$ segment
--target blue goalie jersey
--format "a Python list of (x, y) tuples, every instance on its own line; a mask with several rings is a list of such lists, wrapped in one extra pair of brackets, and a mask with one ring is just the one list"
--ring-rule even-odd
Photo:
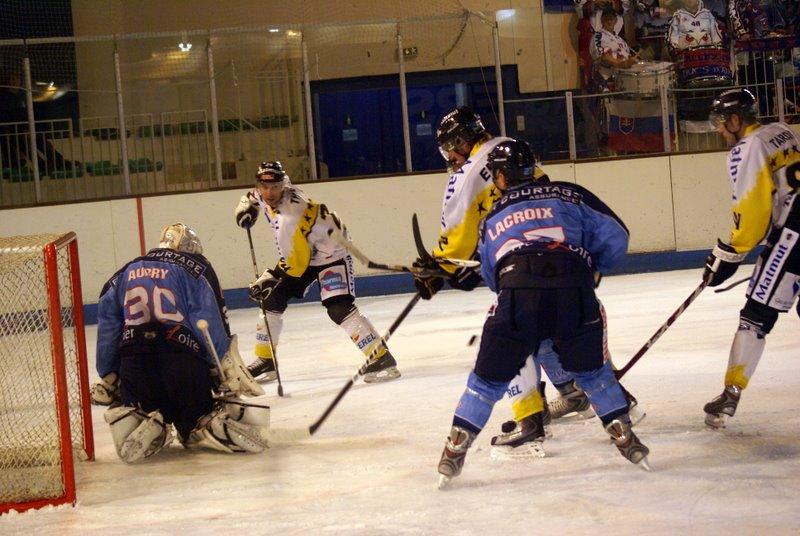
[(157, 248), (125, 265), (103, 286), (98, 305), (97, 372), (102, 377), (109, 373), (118, 371), (121, 355), (164, 351), (192, 353), (205, 360), (211, 366), (216, 365), (206, 349), (202, 334), (196, 326), (197, 319), (205, 319), (216, 350), (221, 359), (228, 350), (231, 337), (224, 300), (217, 277), (212, 267), (202, 255), (183, 253), (169, 249)]
[(538, 251), (559, 251), (576, 260), (587, 269), (589, 275), (596, 271), (605, 272), (617, 264), (624, 256), (628, 248), (629, 232), (619, 217), (597, 197), (585, 188), (574, 184), (562, 182), (546, 183), (529, 183), (508, 189), (484, 221), (481, 230), (480, 254), (482, 275), (488, 286), (496, 292), (499, 286), (497, 268), (508, 254)]

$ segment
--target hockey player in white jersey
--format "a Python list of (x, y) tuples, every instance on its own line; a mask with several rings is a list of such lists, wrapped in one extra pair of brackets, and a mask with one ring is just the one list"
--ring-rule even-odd
[(342, 327), (359, 350), (366, 356), (374, 355), (364, 375), (364, 382), (388, 381), (400, 376), (395, 359), (374, 327), (355, 305), (355, 288), (352, 260), (347, 251), (330, 236), (335, 216), (329, 213), (327, 207), (312, 200), (291, 183), (280, 162), (262, 162), (256, 174), (256, 187), (242, 196), (235, 210), (236, 223), (243, 228), (249, 228), (256, 222), (260, 212), (264, 213), (274, 232), (280, 260), (276, 267), (267, 269), (250, 287), (250, 298), (264, 305), (257, 328), (255, 349), (256, 359), (248, 367), (254, 377), (264, 376), (265, 380), (274, 380), (276, 376), (273, 351), (278, 345), (283, 323), (282, 316), (291, 297), (302, 298), (309, 286), (315, 282), (319, 284), (321, 299), (331, 320)]
[(735, 414), (742, 392), (747, 386), (763, 353), (767, 335), (773, 327), (780, 313), (788, 312), (800, 293), (800, 171), (800, 136), (786, 124), (778, 122), (763, 126), (756, 121), (756, 102), (752, 93), (744, 88), (724, 91), (712, 104), (711, 117), (719, 132), (732, 148), (727, 159), (733, 197), (732, 213), (733, 225), (727, 241), (719, 240), (706, 261), (704, 279), (713, 287), (722, 283), (734, 274), (747, 253), (764, 240), (766, 245), (758, 259), (746, 295), (746, 303), (740, 313), (739, 325), (730, 350), (723, 393), (704, 406), (706, 424), (714, 428), (724, 427), (727, 420)]

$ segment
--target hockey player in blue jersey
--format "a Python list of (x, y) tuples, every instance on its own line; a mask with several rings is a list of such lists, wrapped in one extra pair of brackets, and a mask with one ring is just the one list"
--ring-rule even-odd
[(646, 469), (648, 451), (631, 429), (628, 402), (603, 351), (603, 320), (594, 289), (600, 274), (616, 265), (628, 250), (628, 231), (620, 219), (598, 198), (581, 186), (562, 182), (537, 182), (534, 177), (535, 160), (529, 145), (523, 141), (510, 140), (498, 144), (489, 155), (488, 162), (496, 186), (503, 194), (482, 224), (479, 249), (483, 279), (492, 290), (498, 293), (496, 305), (484, 324), (478, 356), (454, 415), (452, 427), (438, 466), (441, 488), (461, 472), (467, 451), (488, 420), (495, 402), (501, 399), (509, 382), (518, 372), (529, 355), (546, 339), (552, 339), (557, 347), (561, 364), (588, 396), (604, 427), (623, 456)]
[[(169, 444), (172, 439), (171, 425), (175, 426), (181, 443), (187, 447), (206, 447), (225, 452), (261, 452), (266, 446), (265, 429), (245, 422), (246, 405), (241, 404), (236, 395), (260, 395), (265, 393), (248, 372), (238, 354), (236, 336), (231, 336), (223, 297), (217, 277), (210, 263), (202, 254), (202, 246), (196, 233), (184, 224), (178, 223), (163, 228), (158, 247), (126, 264), (103, 287), (98, 304), (97, 369), (101, 382), (93, 386), (92, 398), (98, 403), (113, 406), (105, 413), (119, 457), (126, 462), (135, 462), (151, 456)], [(207, 348), (197, 324), (198, 319), (206, 321), (222, 370), (217, 370), (216, 360)], [(213, 391), (230, 396), (215, 401)]]

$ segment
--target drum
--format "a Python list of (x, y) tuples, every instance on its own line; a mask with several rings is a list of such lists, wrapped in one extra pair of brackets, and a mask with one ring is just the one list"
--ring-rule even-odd
[(678, 66), (678, 86), (691, 88), (721, 86), (730, 85), (733, 80), (733, 74), (730, 65), (730, 54), (727, 49), (716, 47), (700, 47), (682, 51)]
[(659, 93), (659, 88), (663, 83), (667, 87), (671, 87), (673, 82), (673, 64), (669, 62), (654, 62), (642, 61), (635, 64), (630, 69), (615, 69), (614, 74), (616, 85), (616, 91), (632, 92), (643, 97), (657, 97)]

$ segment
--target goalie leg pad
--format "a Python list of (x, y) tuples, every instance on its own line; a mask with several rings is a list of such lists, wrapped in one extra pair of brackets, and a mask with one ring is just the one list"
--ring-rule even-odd
[(269, 406), (247, 402), (242, 400), (237, 397), (225, 397), (219, 400), (225, 404), (225, 412), (235, 421), (269, 430), (271, 409)]
[(126, 463), (134, 463), (150, 457), (172, 442), (173, 437), (170, 426), (164, 422), (163, 416), (157, 411), (146, 413), (136, 408), (121, 406), (107, 410), (103, 416), (110, 427), (118, 456)]
[(242, 360), (238, 348), (238, 336), (233, 334), (229, 348), (221, 362), (223, 380), (221, 384), (221, 388), (237, 395), (259, 396), (265, 394), (264, 390), (255, 380)]
[(242, 452), (259, 453), (268, 447), (267, 434), (268, 430), (236, 421), (226, 412), (223, 406), (201, 419), (199, 424), (192, 432), (186, 444), (187, 447), (203, 447), (227, 453)]

